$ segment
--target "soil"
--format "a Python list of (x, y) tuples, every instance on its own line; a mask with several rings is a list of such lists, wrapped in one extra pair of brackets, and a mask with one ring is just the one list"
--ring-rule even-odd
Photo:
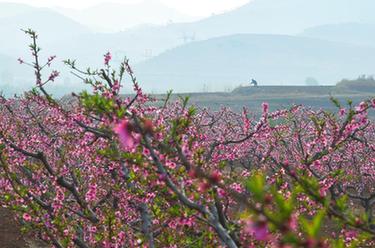
[(14, 217), (10, 211), (6, 209), (0, 208), (0, 248), (43, 248), (48, 247), (40, 241), (31, 239), (30, 237), (26, 235), (21, 233), (21, 226), (14, 218)]

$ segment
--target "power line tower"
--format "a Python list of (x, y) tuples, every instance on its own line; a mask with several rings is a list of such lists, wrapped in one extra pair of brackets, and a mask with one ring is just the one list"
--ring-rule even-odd
[(153, 50), (151, 49), (145, 49), (144, 52), (144, 56), (145, 60), (149, 59), (153, 57)]
[(192, 42), (196, 40), (196, 35), (195, 33), (189, 34), (184, 33), (180, 39), (182, 39), (183, 43), (185, 43)]

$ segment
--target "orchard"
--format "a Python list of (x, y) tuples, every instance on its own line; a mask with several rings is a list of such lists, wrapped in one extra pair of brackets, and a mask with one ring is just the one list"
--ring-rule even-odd
[[(298, 106), (271, 112), (267, 103), (263, 103), (261, 115), (252, 114), (248, 108), (239, 113), (223, 108), (219, 111), (200, 109), (189, 104), (188, 98), (171, 101), (169, 93), (161, 104), (143, 92), (127, 59), (117, 67), (111, 64), (111, 53), (104, 54), (102, 70), (83, 70), (72, 59), (64, 62), (91, 90), (73, 94), (71, 103), (67, 104), (51, 96), (44, 86), (53, 82), (60, 74), (56, 71), (44, 75), (55, 59), (55, 55), (42, 63), (35, 31), (26, 30), (32, 41), (30, 47), (34, 60), (30, 62), (19, 59), (20, 63), (31, 67), (35, 72), (36, 80), (34, 89), (19, 96), (0, 99), (0, 202), (3, 207), (11, 209), (22, 223), (24, 232), (29, 232), (54, 247), (102, 247), (109, 248), (132, 247), (358, 247), (371, 247), (375, 245), (374, 206), (375, 202), (375, 125), (367, 113), (375, 109), (375, 99), (368, 99), (355, 106), (352, 102), (342, 103), (332, 97), (332, 103), (338, 107), (335, 113)], [(124, 84), (133, 84), (134, 91), (121, 96), (120, 91)]]

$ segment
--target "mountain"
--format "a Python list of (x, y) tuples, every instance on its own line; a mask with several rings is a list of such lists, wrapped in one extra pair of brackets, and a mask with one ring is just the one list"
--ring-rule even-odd
[(375, 23), (375, 17), (372, 12), (375, 7), (375, 2), (372, 0), (292, 0), (254, 0), (244, 5), (231, 11), (216, 15), (194, 22), (169, 25), (159, 30), (158, 34), (161, 35), (174, 31), (178, 31), (175, 36), (178, 40), (181, 36), (181, 32), (191, 35), (195, 35), (195, 38), (199, 40), (240, 33), (290, 34), (300, 33), (305, 29), (311, 27), (321, 25), (352, 22), (358, 22)]
[[(221, 90), (225, 87), (234, 87), (241, 83), (246, 83), (252, 75), (264, 83), (302, 84), (306, 77), (316, 77), (320, 84), (333, 83), (344, 77), (355, 77), (361, 74), (371, 74), (372, 70), (369, 66), (373, 63), (369, 58), (373, 52), (373, 48), (359, 47), (372, 42), (370, 35), (365, 37), (366, 29), (370, 33), (375, 22), (375, 16), (372, 12), (375, 7), (375, 0), (254, 0), (232, 11), (193, 22), (181, 23), (171, 23), (167, 25), (143, 25), (120, 32), (110, 33), (95, 32), (76, 21), (80, 18), (92, 27), (108, 20), (102, 28), (112, 24), (116, 30), (126, 21), (132, 25), (132, 20), (118, 19), (131, 17), (136, 13), (135, 21), (148, 20), (156, 15), (159, 4), (154, 0), (150, 2), (143, 2), (142, 12), (138, 12), (137, 7), (117, 4), (101, 5), (71, 14), (71, 18), (50, 9), (25, 7), (25, 11), (21, 11), (7, 16), (0, 16), (0, 32), (4, 34), (0, 40), (0, 53), (6, 54), (12, 57), (24, 57), (29, 39), (18, 29), (31, 27), (37, 30), (40, 35), (40, 45), (46, 51), (45, 56), (56, 54), (60, 60), (68, 58), (77, 59), (79, 65), (96, 67), (102, 63), (102, 55), (109, 50), (113, 55), (113, 62), (117, 63), (125, 56), (129, 57), (132, 64), (138, 63), (137, 70), (146, 83), (155, 82), (154, 86), (148, 85), (149, 89), (163, 91), (168, 88), (176, 88), (180, 91), (201, 90), (211, 84), (211, 89), (216, 89), (215, 82), (220, 86), (216, 88)], [(341, 36), (330, 37), (332, 31), (314, 33), (307, 28), (341, 25), (349, 23), (356, 23), (369, 26), (362, 31), (351, 32), (357, 39)], [(294, 37), (280, 34), (294, 35), (302, 33), (305, 37)], [(65, 75), (69, 73), (65, 67), (59, 67)], [(339, 39), (344, 39), (355, 44), (346, 44)], [(170, 11), (161, 6), (160, 13)], [(268, 34), (272, 35), (255, 35), (255, 33)], [(0, 4), (0, 10), (5, 6)]]
[(35, 8), (28, 5), (16, 3), (5, 2), (1, 2), (0, 5), (0, 18), (15, 16), (20, 14), (25, 13), (29, 11), (33, 11)]
[[(31, 90), (35, 85), (35, 75), (33, 69), (24, 64), (19, 64), (16, 58), (11, 57), (0, 53), (0, 94), (2, 93), (7, 96), (11, 96), (14, 94), (19, 94), (26, 90)], [(84, 84), (77, 80), (73, 81), (66, 75), (68, 75), (67, 71), (62, 70), (62, 66), (57, 63), (57, 68), (64, 73), (53, 82), (45, 86), (53, 95), (60, 97), (73, 91), (79, 91), (85, 88)], [(51, 68), (45, 67), (42, 72), (43, 78), (47, 78), (50, 72), (54, 69), (56, 69), (56, 65)]]
[(14, 60), (10, 57), (3, 54), (0, 54), (0, 65), (2, 65), (0, 68), (0, 85), (9, 84), (7, 83), (12, 83), (13, 79), (11, 79), (15, 76), (9, 74), (13, 74), (10, 72), (13, 71), (15, 68), (16, 61), (14, 58)]
[(195, 32), (204, 33), (211, 36), (238, 33), (259, 33), (282, 34), (295, 34), (309, 27), (328, 24), (351, 22), (362, 22), (375, 23), (375, 17), (372, 12), (375, 7), (375, 2), (371, 0), (297, 0), (254, 0), (235, 10), (219, 15), (202, 20), (193, 24), (192, 28), (198, 29)]
[[(190, 42), (209, 39), (222, 36), (246, 33), (273, 34), (282, 34), (293, 35), (301, 33), (306, 29), (315, 26), (341, 23), (358, 22), (375, 23), (375, 17), (371, 10), (375, 8), (375, 1), (371, 0), (307, 0), (303, 1), (299, 0), (254, 0), (232, 11), (221, 14), (212, 16), (198, 21), (185, 23), (175, 23), (163, 26), (144, 26), (116, 33), (103, 35), (95, 33), (95, 37), (88, 37), (84, 38), (85, 42), (90, 40), (102, 47), (115, 51), (119, 54), (128, 56), (134, 61), (140, 61), (159, 54), (167, 50)], [(79, 45), (82, 48), (87, 46)]]
[(0, 53), (0, 92), (8, 96), (17, 92), (21, 92), (21, 90), (25, 89), (30, 83), (26, 83), (25, 78), (32, 78), (33, 74), (18, 70), (21, 68), (16, 59)]
[(362, 74), (373, 74), (375, 70), (373, 66), (373, 58), (375, 54), (375, 49), (309, 38), (281, 35), (270, 35), (240, 34), (195, 42), (172, 49), (148, 61), (139, 64), (135, 67), (135, 71), (141, 84), (148, 91), (162, 92), (171, 89), (181, 92), (202, 91), (200, 90), (220, 91), (243, 84), (248, 84), (251, 78), (255, 78), (260, 85), (302, 85), (307, 77), (315, 77), (321, 85), (333, 84), (344, 78), (352, 78)]
[[(41, 38), (40, 43), (43, 48), (48, 44), (61, 40), (70, 40), (79, 35), (90, 33), (90, 30), (86, 27), (58, 13), (46, 8), (32, 8), (31, 10), (14, 15), (0, 18), (0, 33), (3, 34), (0, 40), (0, 52), (14, 57), (18, 57), (23, 55), (26, 49), (25, 48), (30, 41), (21, 30), (30, 28), (37, 31)], [(0, 3), (0, 9), (2, 6)]]
[(110, 32), (120, 31), (142, 25), (147, 24), (151, 24), (163, 25), (174, 22), (191, 21), (195, 19), (178, 12), (175, 10), (164, 5), (159, 0), (144, 0), (138, 3), (121, 4), (119, 3), (104, 3), (80, 10), (70, 9), (56, 9), (56, 10), (78, 22), (95, 30)]
[(369, 46), (375, 46), (375, 24), (351, 23), (342, 23), (338, 24), (333, 24), (318, 26), (306, 29), (299, 35), (306, 37), (321, 39), (338, 42), (344, 42), (358, 45)]
[[(91, 33), (90, 29), (56, 12), (46, 8), (37, 8), (19, 4), (8, 4), (0, 3), (0, 32), (2, 35), (0, 41), (0, 89), (9, 94), (17, 92), (19, 93), (25, 89), (30, 89), (34, 82), (33, 69), (17, 63), (17, 58), (21, 57), (29, 62), (31, 58), (28, 45), (32, 41), (20, 30), (31, 28), (38, 32), (39, 36), (39, 44), (42, 49), (41, 58), (44, 59), (51, 55), (60, 55), (59, 49), (55, 44), (63, 40), (77, 40), (78, 36)], [(56, 69), (61, 70), (65, 68), (60, 61), (66, 57), (60, 56), (54, 65)], [(65, 48), (65, 49), (74, 52), (74, 46)], [(7, 10), (8, 15), (1, 14)]]
[[(194, 41), (204, 40), (222, 36), (243, 33), (296, 34), (302, 32), (308, 27), (340, 23), (359, 22), (375, 23), (375, 17), (370, 10), (375, 9), (375, 1), (371, 0), (278, 0), (254, 0), (238, 8), (219, 15), (215, 15), (198, 21), (186, 23), (172, 23), (168, 25), (145, 25), (135, 28), (128, 29), (122, 32), (110, 33), (92, 33), (84, 26), (56, 12), (48, 11), (51, 17), (37, 17), (49, 28), (37, 28), (44, 43), (44, 48), (65, 58), (78, 58), (86, 63), (91, 62), (95, 65), (99, 57), (108, 50), (112, 51), (118, 59), (127, 56), (134, 62), (146, 60), (167, 50)], [(124, 23), (132, 23), (132, 19), (144, 22), (158, 13), (170, 12), (168, 8), (164, 7), (156, 0), (148, 0), (135, 5), (108, 4), (95, 6), (70, 15), (82, 21), (87, 17), (87, 24), (95, 25), (91, 22), (104, 23), (109, 22), (103, 26), (111, 25), (115, 26)], [(22, 34), (18, 33), (15, 44), (10, 44), (12, 49), (16, 46), (23, 48), (26, 40), (21, 38)], [(20, 15), (6, 20), (6, 23), (20, 23)], [(28, 26), (28, 20), (32, 20), (36, 17), (22, 18), (23, 27)], [(61, 22), (56, 26), (54, 18), (65, 19), (65, 23)], [(14, 24), (11, 32), (18, 31), (19, 25), (14, 28)], [(9, 27), (4, 32), (8, 33)], [(112, 13), (110, 15), (102, 13)], [(56, 32), (57, 27), (60, 32)]]

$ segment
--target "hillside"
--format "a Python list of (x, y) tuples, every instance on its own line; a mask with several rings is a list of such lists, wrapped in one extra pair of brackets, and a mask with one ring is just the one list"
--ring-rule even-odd
[(121, 46), (115, 43), (121, 41), (123, 45), (122, 50), (128, 50), (132, 57), (137, 60), (141, 60), (145, 50), (152, 50), (154, 55), (185, 43), (197, 40), (203, 40), (228, 35), (243, 33), (280, 34), (284, 34), (293, 35), (299, 33), (308, 28), (321, 25), (355, 22), (375, 23), (375, 17), (370, 10), (375, 8), (375, 2), (370, 0), (364, 0), (360, 1), (354, 0), (307, 0), (303, 1), (297, 0), (285, 0), (281, 1), (265, 0), (254, 0), (243, 6), (231, 11), (221, 14), (212, 16), (195, 22), (185, 23), (177, 23), (164, 26), (152, 26), (133, 29), (108, 36), (108, 41), (118, 47)]
[[(86, 26), (90, 27), (96, 31), (100, 30), (108, 32), (122, 31), (129, 28), (149, 23), (164, 25), (170, 22), (175, 22), (190, 21), (194, 19), (166, 6), (157, 0), (142, 0), (141, 2), (133, 3), (101, 3), (91, 7), (83, 9), (55, 9), (59, 12)], [(98, 16), (102, 16), (104, 18), (98, 18)]]
[(369, 46), (375, 46), (375, 24), (351, 23), (341, 23), (339, 24), (331, 24), (313, 27), (305, 30), (299, 35), (306, 37), (321, 39), (338, 42), (344, 42), (358, 45)]
[[(16, 59), (3, 54), (0, 54), (0, 92), (5, 93), (3, 94), (9, 95), (14, 93), (18, 91), (19, 92), (25, 82), (25, 81), (22, 80), (27, 76), (33, 76), (20, 69), (21, 68), (18, 64)], [(14, 72), (19, 71), (19, 74)]]
[[(16, 58), (24, 55), (29, 41), (19, 29), (31, 27), (40, 33), (40, 46), (47, 52), (44, 56), (56, 54), (60, 60), (68, 58), (76, 59), (82, 67), (90, 66), (97, 67), (102, 63), (102, 55), (109, 50), (113, 53), (113, 63), (119, 63), (126, 55), (132, 64), (136, 64), (139, 77), (150, 91), (162, 92), (173, 87), (177, 91), (208, 91), (232, 89), (241, 84), (247, 83), (252, 76), (263, 84), (303, 84), (307, 77), (314, 77), (322, 84), (332, 84), (343, 78), (352, 78), (362, 74), (373, 74), (373, 48), (368, 48), (375, 39), (372, 34), (375, 26), (375, 19), (370, 10), (375, 8), (375, 2), (368, 0), (357, 1), (351, 0), (312, 1), (286, 0), (281, 1), (263, 0), (254, 0), (244, 6), (222, 14), (209, 17), (199, 21), (187, 23), (174, 23), (162, 26), (146, 25), (115, 33), (94, 33), (86, 26), (51, 9), (37, 8), (21, 5), (17, 13), (15, 5), (0, 3), (0, 9), (8, 8), (8, 16), (0, 16), (0, 32), (7, 35), (0, 39), (0, 52)], [(77, 20), (88, 13), (89, 22), (97, 20), (101, 23), (100, 11), (118, 9), (108, 21), (110, 23), (121, 13), (123, 5), (110, 4), (105, 6), (101, 5), (83, 11)], [(241, 34), (237, 33), (259, 33), (290, 34), (299, 33), (300, 38), (284, 35), (272, 35)], [(73, 79), (66, 68), (59, 64), (57, 68), (65, 75), (68, 81)], [(90, 19), (95, 15), (95, 20)]]
[(267, 0), (255, 0), (233, 11), (209, 18), (196, 23), (194, 26), (200, 30), (205, 30), (213, 35), (217, 32), (221, 32), (226, 31), (232, 33), (261, 33), (290, 34), (297, 33), (309, 27), (328, 24), (354, 22), (375, 23), (375, 18), (372, 12), (375, 6), (375, 2), (370, 0), (329, 0), (307, 0), (303, 1), (299, 0), (285, 0), (281, 1)]
[(34, 8), (30, 11), (27, 11), (13, 16), (0, 18), (0, 33), (5, 34), (0, 40), (0, 52), (16, 57), (22, 56), (29, 41), (20, 29), (25, 29), (30, 28), (36, 30), (42, 38), (39, 43), (45, 48), (45, 45), (61, 40), (70, 40), (78, 35), (90, 33), (89, 29), (82, 25), (56, 12), (42, 8)]
[[(151, 25), (145, 25), (115, 33), (91, 33), (85, 26), (95, 26), (103, 24), (103, 28), (108, 25), (117, 30), (122, 22), (131, 26), (142, 19), (147, 22), (153, 19), (156, 12), (165, 13), (156, 18), (173, 18), (174, 14), (168, 8), (164, 8), (158, 1), (153, 0), (133, 5), (124, 5), (112, 4), (100, 5), (80, 11), (60, 10), (63, 14), (72, 17), (69, 18), (51, 10), (43, 9), (44, 14), (28, 14), (22, 13), (15, 17), (3, 21), (3, 23), (19, 23), (23, 25), (11, 25), (5, 29), (0, 26), (0, 30), (8, 34), (19, 42), (3, 44), (4, 50), (13, 51), (24, 47), (25, 41), (22, 37), (13, 35), (21, 26), (24, 28), (30, 26), (35, 27), (43, 37), (43, 42), (50, 44), (47, 48), (53, 52), (58, 51), (62, 57), (72, 57), (73, 53), (68, 48), (78, 53), (73, 57), (88, 61), (94, 61), (98, 56), (110, 49), (119, 59), (126, 55), (134, 62), (144, 61), (169, 49), (189, 43), (189, 42), (242, 33), (283, 34), (297, 34), (308, 28), (323, 25), (356, 22), (375, 23), (375, 18), (371, 11), (375, 6), (375, 2), (368, 0), (357, 1), (353, 0), (308, 0), (304, 1), (292, 0), (275, 1), (271, 0), (254, 0), (243, 6), (228, 12), (203, 19), (199, 21), (183, 23), (174, 23), (159, 26)], [(110, 18), (97, 18), (102, 16), (101, 11), (112, 14)], [(43, 23), (52, 26), (53, 30), (44, 27)], [(143, 13), (139, 15), (139, 10), (142, 6)], [(60, 33), (54, 32), (58, 26)]]
[[(353, 0), (333, 0), (329, 1), (317, 0), (285, 0), (281, 1), (263, 0), (254, 0), (243, 6), (225, 13), (208, 17), (198, 21), (157, 26), (153, 25), (137, 27), (121, 32), (109, 34), (89, 34), (74, 40), (68, 39), (61, 40), (60, 44), (74, 45), (77, 49), (87, 56), (83, 59), (92, 60), (87, 57), (99, 50), (102, 54), (105, 50), (110, 49), (121, 57), (125, 55), (135, 62), (146, 60), (150, 57), (158, 55), (166, 50), (192, 42), (218, 37), (243, 33), (284, 34), (297, 34), (310, 27), (329, 24), (355, 22), (361, 21), (375, 24), (375, 18), (369, 9), (374, 9), (375, 2), (368, 0), (357, 1)], [(113, 9), (110, 4), (102, 9)], [(117, 18), (116, 10), (112, 17)], [(111, 22), (112, 18), (108, 20), (97, 20)], [(95, 19), (101, 14), (95, 14)], [(141, 16), (147, 20), (148, 16)], [(125, 14), (122, 18), (127, 18)]]
[(0, 5), (0, 18), (15, 16), (21, 14), (31, 11), (35, 10), (35, 8), (25, 4), (16, 3), (6, 2), (1, 2)]
[(304, 84), (305, 79), (310, 76), (316, 77), (321, 84), (333, 84), (342, 79), (356, 77), (360, 74), (371, 74), (375, 71), (372, 58), (375, 54), (375, 49), (358, 47), (342, 43), (329, 42), (317, 39), (280, 35), (264, 35), (244, 34), (223, 37), (193, 43), (170, 50), (150, 60), (136, 66), (136, 71), (139, 79), (146, 88), (152, 91), (159, 90), (163, 91), (172, 88), (180, 92), (202, 91), (205, 87), (210, 91), (222, 91), (227, 88), (233, 88), (239, 85), (248, 83), (251, 78), (256, 78), (261, 85), (281, 84), (286, 85), (299, 85)]
[[(0, 17), (0, 32), (4, 34), (0, 40), (0, 54), (7, 56), (3, 59), (0, 59), (0, 86), (3, 91), (10, 95), (25, 89), (29, 89), (33, 85), (34, 79), (32, 69), (24, 66), (17, 63), (17, 58), (21, 57), (26, 60), (31, 60), (28, 47), (30, 40), (20, 29), (32, 28), (37, 31), (39, 35), (39, 44), (42, 49), (41, 55), (43, 59), (51, 55), (58, 55), (54, 68), (60, 71), (66, 75), (69, 73), (66, 68), (61, 62), (62, 59), (68, 58), (72, 55), (77, 53), (74, 45), (69, 47), (64, 46), (64, 41), (68, 40), (77, 41), (79, 36), (89, 34), (91, 31), (86, 27), (56, 12), (46, 8), (36, 8), (20, 4), (8, 4), (0, 3), (0, 9), (6, 8), (9, 12), (9, 16)], [(69, 92), (73, 90), (72, 85), (66, 85), (64, 92)], [(62, 84), (66, 79), (62, 77), (57, 80), (56, 84)], [(60, 51), (60, 47), (56, 45), (61, 41), (61, 47), (65, 47)]]

